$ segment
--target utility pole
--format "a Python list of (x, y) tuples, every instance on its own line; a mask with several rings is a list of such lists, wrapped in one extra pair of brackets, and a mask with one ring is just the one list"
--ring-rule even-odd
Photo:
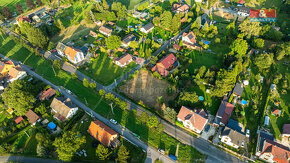
[(115, 107), (111, 106), (114, 104), (112, 103), (110, 103), (111, 109), (113, 114), (114, 114), (113, 109)]
[(53, 65), (51, 65), (55, 76), (56, 76), (56, 73), (54, 69)]

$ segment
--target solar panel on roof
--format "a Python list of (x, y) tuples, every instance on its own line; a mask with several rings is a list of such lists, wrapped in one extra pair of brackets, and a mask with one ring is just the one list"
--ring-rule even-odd
[(190, 38), (188, 39), (192, 39), (193, 37), (193, 35), (191, 34), (187, 36)]

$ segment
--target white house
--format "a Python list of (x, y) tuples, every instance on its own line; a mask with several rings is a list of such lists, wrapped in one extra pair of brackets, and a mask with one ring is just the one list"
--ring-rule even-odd
[(222, 142), (232, 147), (236, 148), (236, 149), (240, 147), (244, 147), (246, 142), (246, 135), (232, 129), (228, 127), (225, 127), (222, 133), (221, 134), (221, 142)]
[(59, 42), (56, 48), (57, 51), (59, 55), (63, 57), (64, 56), (71, 62), (75, 64), (76, 64), (84, 60), (85, 56), (84, 58), (84, 53), (79, 49), (73, 47), (67, 46), (60, 42)]
[(20, 80), (27, 76), (26, 70), (25, 72), (19, 65), (15, 67), (13, 67), (11, 68), (8, 73), (8, 82), (12, 82), (16, 80), (20, 79)]
[(236, 9), (237, 13), (239, 16), (248, 17), (250, 14), (250, 9), (246, 7), (242, 6), (238, 6)]
[(123, 67), (129, 64), (133, 61), (133, 59), (132, 55), (128, 54), (126, 54), (120, 57), (121, 58), (116, 58), (114, 61), (114, 63), (121, 67)]
[(182, 38), (183, 43), (187, 43), (192, 45), (196, 43), (196, 37), (194, 33), (192, 32), (188, 32), (190, 33), (183, 33)]
[(72, 102), (69, 98), (59, 97), (55, 97), (57, 98), (54, 98), (50, 106), (52, 109), (52, 113), (54, 114), (54, 118), (59, 119), (57, 120), (63, 121), (69, 118), (72, 118), (76, 113), (78, 109), (78, 107), (74, 104)]
[(99, 32), (103, 34), (108, 37), (112, 35), (111, 34), (113, 30), (114, 29), (112, 29), (109, 27), (105, 26), (101, 26), (99, 29)]
[(151, 22), (147, 24), (140, 29), (141, 32), (146, 33), (146, 34), (150, 32), (154, 29), (154, 26)]
[(126, 35), (122, 40), (122, 41), (121, 45), (125, 47), (128, 47), (132, 41), (133, 41), (137, 38), (132, 34), (128, 34), (130, 35)]
[(193, 131), (199, 134), (201, 133), (208, 121), (209, 120), (205, 117), (206, 115), (206, 114), (203, 109), (196, 112), (195, 112), (184, 106), (182, 106), (178, 114), (177, 119), (179, 121), (183, 123), (184, 127), (188, 128)]

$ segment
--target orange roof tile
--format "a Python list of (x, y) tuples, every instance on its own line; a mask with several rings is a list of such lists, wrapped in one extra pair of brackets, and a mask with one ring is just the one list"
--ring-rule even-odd
[(67, 47), (65, 50), (65, 54), (71, 58), (71, 60), (74, 60), (74, 58), (78, 51), (79, 53), (80, 51), (80, 50), (76, 48), (71, 47)]
[(285, 163), (289, 162), (290, 156), (290, 151), (288, 147), (287, 149), (287, 147), (277, 143), (271, 140), (266, 139), (264, 148), (262, 154), (265, 153), (271, 153), (274, 157), (273, 156), (273, 161), (281, 163)]
[(110, 141), (112, 136), (117, 135), (118, 135), (118, 133), (100, 121), (98, 120), (94, 121), (92, 121), (89, 127), (88, 131), (92, 136), (98, 140), (103, 144), (107, 146), (110, 146)]
[(177, 117), (183, 121), (188, 120), (191, 122), (193, 127), (201, 131), (205, 125), (205, 124), (207, 121), (207, 119), (193, 111), (188, 108), (184, 106), (182, 106)]

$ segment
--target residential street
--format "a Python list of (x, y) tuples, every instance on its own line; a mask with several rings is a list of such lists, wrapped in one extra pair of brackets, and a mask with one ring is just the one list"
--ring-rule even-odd
[[(45, 159), (32, 157), (16, 156), (0, 156), (0, 161), (1, 163), (6, 162), (13, 162), (30, 163), (64, 163), (64, 162), (59, 160)], [(76, 163), (75, 161), (74, 163)]]

